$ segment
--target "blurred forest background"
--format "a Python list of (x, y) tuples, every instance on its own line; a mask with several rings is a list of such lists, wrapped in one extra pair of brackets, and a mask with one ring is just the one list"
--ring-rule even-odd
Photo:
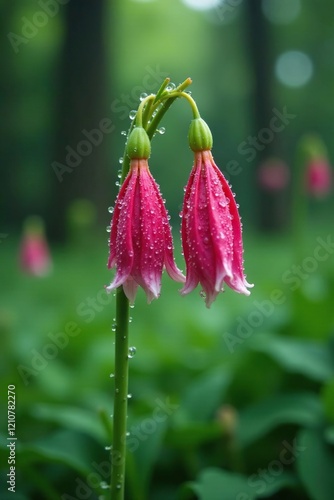
[[(167, 75), (176, 84), (191, 76), (190, 90), (213, 133), (215, 160), (234, 188), (244, 225), (246, 273), (255, 287), (250, 299), (226, 291), (208, 312), (197, 292), (181, 300), (176, 284), (164, 279), (162, 298), (148, 307), (140, 292), (133, 313), (131, 338), (138, 351), (131, 363), (129, 423), (143, 433), (129, 454), (128, 498), (134, 500), (157, 499), (246, 500), (259, 498), (332, 500), (334, 456), (334, 329), (333, 196), (307, 197), (297, 173), (297, 147), (304, 134), (317, 134), (329, 166), (333, 161), (334, 5), (330, 0), (113, 0), (0, 0), (1, 66), (1, 181), (0, 216), (1, 287), (0, 324), (3, 346), (1, 368), (4, 408), (8, 383), (16, 385), (18, 446), (17, 499), (99, 498), (108, 479), (106, 468), (112, 406), (112, 324), (114, 298), (106, 298), (103, 287), (112, 277), (106, 269), (108, 209), (115, 201), (117, 174), (132, 110), (137, 108), (141, 94), (155, 92)], [(160, 185), (175, 229), (176, 257), (182, 267), (178, 229), (183, 192), (193, 161), (186, 139), (191, 113), (186, 103), (176, 102), (161, 124), (167, 131), (154, 137), (150, 169)], [(49, 272), (41, 279), (23, 265), (21, 235), (28, 216), (40, 216), (50, 248)], [(7, 488), (6, 411), (1, 417), (2, 499), (11, 498)], [(167, 418), (151, 432), (142, 426), (162, 404)], [(262, 169), (272, 161), (278, 166), (267, 183)], [(284, 449), (290, 454), (288, 463), (281, 458)]]

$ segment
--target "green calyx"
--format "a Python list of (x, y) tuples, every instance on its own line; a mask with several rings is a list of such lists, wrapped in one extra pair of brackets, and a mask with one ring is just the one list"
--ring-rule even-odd
[(148, 159), (151, 151), (151, 147), (150, 140), (144, 128), (140, 126), (133, 128), (129, 136), (127, 144), (126, 149), (127, 154), (130, 159)]
[(192, 120), (189, 128), (189, 132), (188, 136), (190, 149), (191, 148), (194, 152), (198, 151), (211, 150), (213, 143), (212, 135), (209, 127), (205, 121), (201, 118), (196, 118)]

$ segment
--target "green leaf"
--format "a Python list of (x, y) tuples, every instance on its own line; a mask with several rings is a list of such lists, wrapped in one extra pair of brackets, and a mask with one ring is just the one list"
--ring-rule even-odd
[(334, 489), (334, 455), (333, 448), (326, 444), (324, 440), (322, 431), (313, 429), (305, 429), (299, 432), (297, 441), (299, 446), (304, 448), (300, 452), (297, 461), (297, 468), (300, 478), (312, 500), (332, 500)]
[(23, 465), (41, 461), (46, 462), (57, 462), (62, 464), (75, 470), (85, 477), (90, 471), (89, 443), (87, 438), (82, 435), (67, 431), (61, 431), (48, 436), (44, 439), (37, 442), (36, 441), (31, 444), (22, 444), (20, 450), (20, 461)]
[(283, 488), (296, 486), (296, 481), (293, 475), (288, 473), (283, 472), (278, 476), (271, 476), (270, 481), (266, 481), (255, 474), (248, 477), (246, 476), (218, 469), (210, 468), (203, 471), (200, 475), (197, 482), (187, 483), (180, 489), (179, 500), (188, 500), (192, 499), (191, 492), (195, 493), (198, 500), (254, 500), (258, 498), (267, 497), (276, 493)]
[(319, 400), (313, 393), (295, 393), (293, 394), (283, 395), (270, 398), (244, 410), (240, 414), (237, 429), (237, 437), (239, 442), (242, 447), (250, 444), (266, 434), (279, 425), (288, 424), (293, 424), (311, 426), (317, 424), (322, 417), (322, 408)]
[(166, 432), (168, 421), (167, 415), (163, 421), (152, 418), (152, 415), (132, 423), (129, 427), (130, 434), (127, 441), (128, 472), (131, 477), (129, 478), (133, 489), (133, 498), (147, 498), (148, 494), (148, 486), (154, 469), (154, 465), (160, 452), (163, 439)]
[(334, 380), (332, 380), (327, 384), (326, 384), (322, 390), (322, 398), (324, 409), (325, 414), (328, 420), (332, 423), (334, 423)]
[(101, 443), (105, 443), (107, 439), (107, 436), (101, 424), (101, 421), (98, 414), (85, 409), (83, 409), (76, 407), (45, 404), (35, 404), (31, 410), (31, 414), (37, 419), (57, 423), (61, 427), (72, 429), (78, 432), (83, 432), (99, 441)]
[(212, 417), (214, 413), (219, 407), (223, 400), (225, 392), (231, 379), (231, 374), (220, 368), (219, 369), (215, 368), (214, 370), (199, 377), (188, 388), (181, 402), (180, 407), (185, 414), (184, 416), (186, 421), (206, 421)]
[(168, 443), (175, 447), (182, 448), (200, 445), (218, 438), (224, 435), (224, 431), (221, 424), (214, 422), (203, 423), (199, 422), (195, 422), (175, 427), (169, 430), (167, 438)]
[(315, 342), (294, 339), (287, 337), (281, 337), (274, 335), (267, 334), (254, 336), (250, 345), (253, 350), (267, 354), (289, 372), (299, 373), (319, 382), (328, 380), (334, 376), (334, 365), (331, 352), (326, 345)]

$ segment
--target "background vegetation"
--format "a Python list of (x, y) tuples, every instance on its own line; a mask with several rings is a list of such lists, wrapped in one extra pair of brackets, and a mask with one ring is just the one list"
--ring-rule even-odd
[[(123, 154), (123, 132), (130, 125), (129, 112), (138, 105), (141, 92), (154, 92), (166, 75), (176, 84), (189, 76), (193, 78), (192, 93), (214, 134), (214, 157), (232, 183), (244, 222), (246, 273), (255, 286), (249, 299), (226, 290), (208, 311), (198, 292), (181, 299), (177, 285), (165, 277), (161, 298), (148, 306), (141, 291), (132, 312), (131, 341), (137, 352), (131, 361), (129, 413), (128, 499), (246, 500), (258, 498), (331, 500), (333, 488), (334, 401), (333, 304), (334, 293), (333, 238), (333, 198), (309, 199), (297, 240), (291, 228), (295, 198), (295, 153), (298, 140), (306, 133), (319, 133), (333, 159), (332, 133), (334, 68), (333, 63), (333, 5), (328, 1), (315, 3), (307, 0), (225, 0), (203, 9), (203, 2), (171, 0), (109, 2), (1, 0), (1, 36), (2, 182), (0, 235), (1, 269), (0, 327), (1, 331), (1, 499), (11, 498), (7, 483), (8, 466), (6, 393), (8, 384), (16, 385), (16, 499), (97, 499), (107, 481), (112, 407), (113, 336), (114, 296), (106, 297), (103, 286), (112, 278), (106, 269), (108, 208), (115, 201), (118, 159)], [(150, 165), (166, 199), (175, 231), (176, 257), (183, 269), (179, 240), (179, 210), (192, 159), (186, 140), (190, 114), (186, 104), (176, 103), (163, 124), (167, 133), (155, 137)], [(53, 262), (52, 272), (41, 279), (23, 272), (18, 259), (23, 222), (32, 213), (43, 217)], [(290, 182), (281, 190), (269, 193), (257, 180), (261, 164), (275, 155), (289, 167)], [(274, 115), (285, 110), (293, 117), (260, 148), (251, 145), (249, 137), (262, 138)], [(71, 157), (78, 166), (71, 166), (66, 155), (76, 153), (93, 129), (105, 129), (88, 154)]]

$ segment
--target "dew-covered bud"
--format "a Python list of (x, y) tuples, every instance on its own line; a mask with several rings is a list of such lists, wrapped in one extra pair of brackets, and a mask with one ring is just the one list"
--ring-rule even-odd
[(128, 139), (126, 152), (130, 159), (148, 159), (150, 155), (151, 149), (150, 140), (144, 128), (142, 127), (135, 127), (130, 134)]
[(192, 120), (189, 128), (189, 132), (188, 136), (190, 148), (195, 152), (200, 151), (211, 150), (213, 143), (212, 135), (209, 127), (205, 121), (201, 118), (196, 118)]

